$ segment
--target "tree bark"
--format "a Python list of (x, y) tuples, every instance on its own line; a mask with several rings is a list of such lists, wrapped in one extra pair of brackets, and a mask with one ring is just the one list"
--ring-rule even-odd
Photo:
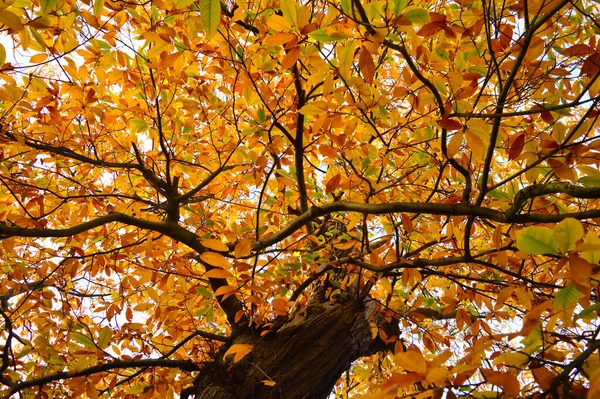
[[(375, 301), (358, 301), (348, 295), (342, 300), (339, 296), (337, 301), (312, 300), (288, 321), (275, 330), (261, 336), (260, 332), (245, 332), (234, 338), (231, 344), (224, 346), (224, 350), (234, 344), (253, 344), (253, 350), (244, 358), (234, 365), (227, 363), (230, 357), (218, 361), (209, 365), (200, 372), (193, 390), (196, 399), (259, 399), (324, 399), (328, 397), (338, 379), (358, 358), (385, 350), (387, 345), (377, 337), (372, 340), (372, 330), (370, 322), (377, 319)], [(380, 319), (380, 327), (385, 328), (388, 335), (398, 335), (398, 323), (382, 324)], [(268, 386), (265, 382), (274, 382), (275, 386)]]

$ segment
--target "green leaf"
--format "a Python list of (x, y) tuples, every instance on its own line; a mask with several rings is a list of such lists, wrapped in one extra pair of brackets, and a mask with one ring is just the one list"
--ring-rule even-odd
[(291, 26), (296, 27), (297, 25), (297, 11), (296, 4), (297, 6), (296, 0), (280, 0), (280, 9), (284, 17), (288, 23), (289, 22)]
[(71, 333), (71, 337), (74, 341), (83, 345), (87, 347), (96, 348), (96, 346), (92, 340), (88, 337), (87, 336), (80, 333)]
[(563, 314), (563, 321), (567, 321), (570, 317), (578, 303), (581, 294), (573, 284), (569, 283), (570, 284), (566, 286), (557, 293), (554, 302), (554, 310)]
[(112, 330), (107, 325), (100, 330), (100, 332), (98, 340), (98, 348), (103, 349), (107, 348), (111, 341), (112, 337)]
[(518, 232), (516, 245), (519, 250), (529, 254), (555, 254), (558, 252), (553, 231), (545, 227), (537, 226), (533, 226), (531, 227), (527, 227)]
[(104, 0), (94, 0), (93, 10), (93, 14), (97, 17), (100, 16), (104, 7)]
[(221, 8), (221, 4), (220, 0), (201, 0), (199, 3), (200, 19), (205, 30), (206, 35), (206, 39), (209, 39), (217, 33), (218, 28), (220, 24)]
[(211, 292), (207, 289), (203, 287), (197, 287), (196, 290), (198, 294), (204, 297), (208, 298), (212, 298), (213, 296)]
[(129, 120), (129, 126), (131, 130), (130, 133), (133, 134), (145, 131), (148, 129), (148, 124), (143, 119), (139, 118), (133, 118)]
[(430, 22), (430, 16), (428, 11), (424, 9), (415, 7), (408, 7), (406, 12), (404, 14), (411, 22), (414, 25), (421, 25)]
[(324, 42), (325, 43), (337, 41), (346, 40), (346, 38), (340, 37), (334, 37), (330, 36), (326, 33), (324, 28), (323, 28), (310, 32), (309, 37), (320, 42)]
[(41, 10), (42, 15), (45, 15), (53, 11), (54, 11), (55, 7), (57, 3), (57, 0), (40, 0), (40, 4)]
[(586, 187), (600, 187), (600, 177), (599, 177), (586, 176), (579, 179), (578, 182), (579, 183)]
[(575, 242), (582, 238), (584, 233), (583, 227), (581, 223), (577, 220), (572, 218), (567, 218), (559, 223), (554, 229), (554, 238), (556, 242), (561, 253), (565, 253), (569, 251), (574, 248)]

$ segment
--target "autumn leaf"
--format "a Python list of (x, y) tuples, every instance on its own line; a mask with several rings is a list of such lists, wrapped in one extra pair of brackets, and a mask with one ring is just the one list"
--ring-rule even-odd
[(253, 350), (253, 345), (245, 344), (234, 344), (225, 352), (224, 357), (225, 358), (229, 356), (233, 356), (233, 363), (237, 363), (246, 356)]
[(514, 397), (518, 396), (520, 392), (520, 383), (514, 375), (503, 373), (488, 369), (481, 369), (483, 375), (487, 381), (487, 382), (497, 386), (500, 386), (507, 395)]
[(216, 34), (220, 24), (221, 10), (221, 0), (204, 0), (199, 2), (199, 8), (201, 20), (206, 33), (206, 38), (209, 39), (213, 37)]
[(200, 259), (208, 264), (212, 266), (223, 268), (227, 268), (230, 266), (230, 262), (222, 255), (218, 253), (214, 252), (205, 252), (200, 255)]
[(362, 45), (359, 55), (359, 67), (362, 73), (364, 78), (367, 83), (372, 83), (375, 75), (375, 65), (373, 61), (372, 56), (368, 50)]
[(459, 130), (462, 128), (462, 124), (458, 121), (453, 119), (446, 118), (444, 119), (440, 119), (436, 121), (437, 124), (444, 129), (451, 131)]

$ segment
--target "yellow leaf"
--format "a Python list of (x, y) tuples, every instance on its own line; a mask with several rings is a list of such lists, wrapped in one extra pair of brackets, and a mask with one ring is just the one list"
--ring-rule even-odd
[(286, 19), (281, 16), (277, 15), (271, 15), (267, 20), (267, 26), (273, 30), (277, 32), (290, 31), (292, 30), (292, 26), (290, 24)]
[(8, 7), (14, 3), (16, 1), (14, 0), (0, 0), (0, 9), (4, 9)]
[(205, 247), (214, 251), (229, 251), (229, 249), (222, 241), (215, 239), (200, 239), (201, 244)]
[(245, 344), (233, 344), (227, 351), (224, 356), (224, 358), (228, 356), (233, 355), (233, 363), (236, 363), (246, 356), (249, 353), (253, 350), (253, 345)]
[(452, 158), (460, 151), (462, 144), (463, 140), (463, 136), (464, 136), (462, 131), (459, 131), (453, 135), (448, 144), (447, 149), (448, 158)]
[(209, 278), (220, 278), (225, 279), (234, 277), (230, 272), (224, 269), (219, 268), (215, 268), (208, 271), (204, 274), (204, 277)]
[(16, 31), (20, 31), (25, 28), (21, 22), (19, 17), (10, 11), (5, 9), (0, 14), (0, 24), (5, 26)]
[(204, 262), (212, 266), (223, 268), (227, 268), (230, 266), (230, 262), (222, 255), (218, 253), (212, 252), (205, 252), (200, 255), (200, 259)]
[(261, 383), (267, 386), (275, 386), (276, 384), (276, 382), (271, 380), (262, 380)]
[(427, 364), (421, 353), (416, 351), (408, 351), (406, 352), (399, 352), (395, 354), (394, 359), (394, 363), (399, 366), (406, 370), (421, 373), (425, 373), (427, 370)]
[(467, 130), (466, 135), (466, 141), (468, 146), (471, 150), (475, 162), (484, 160), (485, 155), (485, 145), (482, 139), (477, 135), (471, 131)]
[(249, 255), (252, 248), (252, 240), (248, 239), (243, 239), (237, 243), (234, 249), (234, 256), (237, 258), (243, 257)]

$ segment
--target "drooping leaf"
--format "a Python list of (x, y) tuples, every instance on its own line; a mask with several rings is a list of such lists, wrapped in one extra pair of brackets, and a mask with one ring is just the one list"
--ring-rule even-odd
[(217, 32), (220, 24), (221, 14), (221, 0), (203, 0), (198, 2), (199, 12), (200, 10), (200, 16), (203, 27), (205, 30), (206, 38), (211, 39)]
[(558, 223), (554, 229), (554, 238), (560, 252), (565, 253), (574, 248), (576, 242), (583, 237), (584, 232), (582, 224), (577, 220), (572, 218), (568, 218)]

